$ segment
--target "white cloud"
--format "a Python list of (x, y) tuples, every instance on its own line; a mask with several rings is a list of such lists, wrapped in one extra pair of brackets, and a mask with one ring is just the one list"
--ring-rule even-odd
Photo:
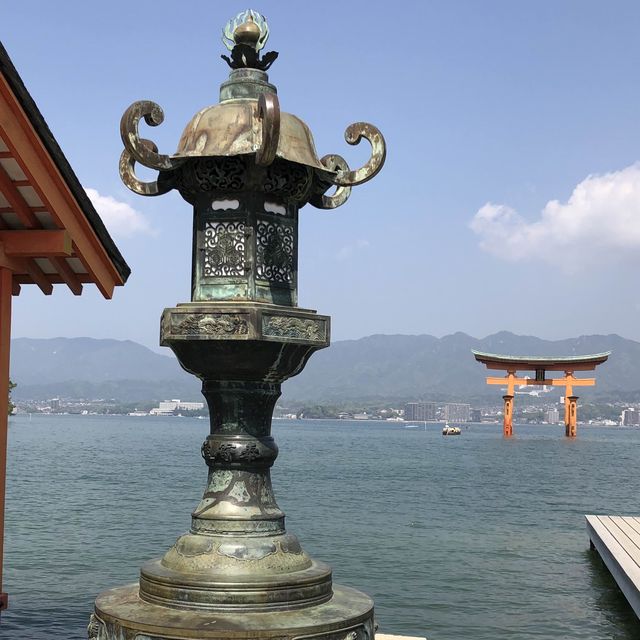
[(128, 204), (117, 200), (110, 196), (103, 196), (97, 190), (87, 187), (86, 192), (111, 235), (127, 238), (137, 234), (149, 234), (154, 235), (154, 231), (144, 215), (136, 210)]
[(364, 239), (357, 239), (354, 243), (341, 247), (336, 254), (336, 258), (340, 261), (346, 260), (352, 257), (355, 253), (360, 251), (370, 246), (369, 240)]
[(592, 255), (618, 257), (622, 255), (640, 251), (640, 162), (620, 170), (602, 175), (590, 175), (576, 186), (566, 204), (553, 199), (546, 204), (537, 220), (529, 222), (516, 211), (506, 205), (486, 203), (475, 215), (469, 226), (480, 238), (480, 247), (501, 258), (512, 261), (537, 259), (556, 264), (562, 264), (570, 271), (579, 259), (582, 265)]

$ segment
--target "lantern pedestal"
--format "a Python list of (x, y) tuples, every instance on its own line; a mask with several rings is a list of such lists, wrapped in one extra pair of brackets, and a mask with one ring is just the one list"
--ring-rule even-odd
[(332, 598), (324, 604), (296, 610), (266, 610), (259, 612), (250, 612), (243, 610), (218, 612), (174, 609), (151, 604), (141, 600), (138, 591), (138, 584), (105, 591), (96, 599), (95, 612), (92, 623), (98, 631), (94, 637), (100, 640), (235, 640), (276, 639), (352, 640), (373, 639), (373, 602), (368, 596), (356, 590), (334, 585)]
[(89, 634), (97, 640), (140, 640), (140, 633), (147, 640), (199, 638), (320, 638), (328, 640), (370, 640), (373, 636), (373, 604), (369, 597), (352, 589), (332, 586), (330, 566), (310, 559), (295, 536), (284, 529), (285, 515), (278, 506), (271, 486), (270, 469), (279, 453), (271, 432), (272, 411), (280, 394), (281, 382), (300, 372), (313, 352), (329, 345), (330, 318), (308, 310), (248, 302), (231, 303), (198, 302), (165, 309), (161, 323), (161, 344), (172, 348), (182, 366), (203, 381), (202, 391), (210, 410), (211, 432), (200, 450), (209, 469), (207, 485), (201, 501), (192, 513), (192, 526), (161, 559), (150, 561), (141, 568), (139, 584), (110, 590), (98, 596)]

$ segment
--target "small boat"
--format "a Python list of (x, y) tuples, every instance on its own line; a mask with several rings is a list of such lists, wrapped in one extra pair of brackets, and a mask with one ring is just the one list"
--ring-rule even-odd
[(450, 426), (446, 423), (442, 431), (442, 435), (459, 435), (461, 434), (461, 430), (459, 427), (455, 426)]

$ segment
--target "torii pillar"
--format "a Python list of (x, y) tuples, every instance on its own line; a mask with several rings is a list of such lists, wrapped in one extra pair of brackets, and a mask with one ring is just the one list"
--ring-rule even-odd
[(577, 404), (578, 396), (572, 395), (565, 398), (566, 407), (565, 430), (565, 435), (568, 437), (576, 437), (577, 433)]
[(513, 434), (513, 400), (515, 396), (507, 394), (503, 396), (504, 403), (503, 424), (503, 435), (506, 437), (511, 437)]

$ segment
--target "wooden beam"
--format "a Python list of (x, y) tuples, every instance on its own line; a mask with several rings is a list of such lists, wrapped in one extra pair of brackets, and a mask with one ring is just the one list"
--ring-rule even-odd
[[(53, 290), (51, 278), (41, 270), (39, 266), (32, 259), (10, 256), (5, 253), (4, 246), (0, 243), (0, 268), (7, 269), (13, 273), (15, 285), (26, 284), (36, 284), (45, 295), (50, 295)], [(58, 282), (65, 282), (61, 278)]]
[(0, 165), (0, 191), (9, 203), (13, 210), (19, 218), (21, 222), (27, 229), (40, 227), (39, 221), (18, 190), (15, 184), (10, 178), (4, 169)]
[(570, 380), (558, 379), (554, 379), (549, 383), (553, 386), (565, 386), (570, 387), (571, 385), (576, 386), (595, 386), (596, 382), (596, 378), (573, 378)]
[[(14, 273), (14, 281), (21, 285), (33, 284), (33, 281), (25, 271)], [(65, 284), (65, 281), (59, 273), (46, 273), (48, 274), (43, 274), (47, 281), (49, 283), (53, 285), (58, 284)], [(91, 275), (87, 273), (78, 273), (73, 275), (75, 275), (79, 283), (83, 284), (93, 284), (94, 281)]]
[(4, 250), (7, 256), (31, 258), (37, 257), (68, 256), (72, 255), (73, 251), (72, 241), (69, 233), (64, 230), (6, 230), (0, 232), (0, 240), (4, 245)]
[(2, 245), (0, 243), (0, 268), (4, 268), (8, 269), (14, 273), (26, 273), (24, 262), (25, 261), (18, 258), (7, 256)]
[(73, 271), (65, 259), (61, 257), (50, 257), (49, 260), (56, 269), (65, 283), (73, 293), (75, 295), (81, 295), (83, 288), (83, 286), (78, 277)]
[(507, 386), (511, 381), (514, 385), (521, 385), (525, 384), (528, 380), (524, 378), (512, 378), (510, 381), (510, 377), (490, 377), (485, 378), (488, 385), (500, 385)]
[[(43, 213), (47, 212), (47, 208), (44, 206), (37, 206), (33, 207), (29, 207), (33, 213)], [(13, 208), (9, 206), (10, 207), (0, 207), (0, 214), (14, 213), (14, 212)]]
[[(516, 386), (568, 386), (572, 385), (577, 386), (594, 386), (596, 382), (596, 378), (573, 378), (569, 380), (562, 378), (547, 379), (539, 381), (534, 379), (520, 378), (514, 378), (512, 383)], [(508, 377), (487, 377), (486, 382), (490, 385), (498, 385), (507, 386), (509, 381)]]
[(534, 371), (538, 368), (542, 368), (546, 371), (561, 371), (565, 372), (569, 366), (572, 371), (578, 371), (595, 370), (598, 365), (602, 363), (601, 361), (592, 362), (594, 361), (548, 362), (538, 364), (534, 362), (526, 363), (514, 361), (497, 362), (493, 361), (486, 361), (478, 360), (490, 370), (497, 370), (506, 371), (510, 367), (520, 371)]
[[(12, 274), (8, 269), (0, 268), (0, 594), (2, 590), (2, 578), (4, 539), (4, 523), (7, 447), (8, 423), (8, 405), (9, 383), (11, 320)], [(6, 594), (2, 593), (0, 601), (5, 609), (7, 599)]]
[(30, 276), (33, 281), (41, 290), (46, 295), (51, 295), (53, 291), (53, 286), (47, 276), (36, 263), (31, 260), (26, 259), (24, 262), (24, 271)]

